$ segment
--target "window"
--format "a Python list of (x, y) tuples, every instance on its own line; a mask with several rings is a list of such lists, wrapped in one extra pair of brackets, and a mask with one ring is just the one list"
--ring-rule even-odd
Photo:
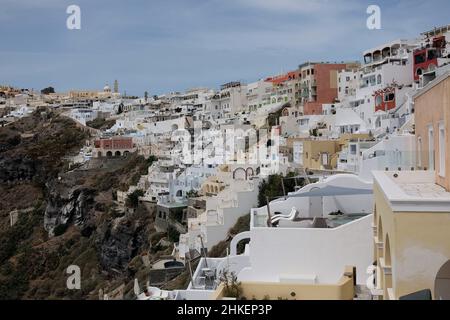
[(443, 123), (442, 122), (439, 126), (439, 174), (441, 177), (445, 177), (446, 169), (446, 162), (445, 164), (446, 158), (445, 137), (445, 128)]
[(383, 76), (379, 75), (377, 77), (377, 84), (381, 84), (382, 82), (382, 77)]
[(388, 102), (393, 101), (395, 98), (395, 94), (393, 93), (388, 93), (390, 94), (386, 94), (385, 97), (385, 101)]
[(375, 100), (376, 100), (375, 104), (376, 106), (380, 106), (381, 105), (383, 101), (382, 96), (376, 96)]
[(415, 64), (420, 64), (425, 62), (426, 60), (426, 54), (424, 53), (422, 53), (415, 56)]
[(428, 154), (429, 152), (429, 169), (432, 171), (436, 170), (435, 169), (435, 163), (434, 140), (434, 136), (433, 127), (431, 126), (430, 125), (428, 133), (429, 147)]
[(437, 58), (438, 58), (438, 56), (436, 51), (435, 49), (433, 50), (429, 50), (428, 53), (428, 60), (433, 60)]

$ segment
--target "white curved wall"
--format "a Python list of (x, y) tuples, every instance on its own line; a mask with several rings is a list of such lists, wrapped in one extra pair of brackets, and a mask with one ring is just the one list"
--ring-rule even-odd
[(309, 275), (316, 275), (318, 283), (335, 283), (342, 277), (345, 266), (357, 266), (357, 284), (364, 284), (367, 278), (366, 271), (367, 267), (372, 264), (373, 242), (371, 229), (372, 215), (368, 216), (334, 229), (306, 229), (300, 228), (284, 229), (276, 228), (256, 228), (251, 231), (250, 254), (251, 267), (243, 269), (239, 274), (239, 281), (254, 281), (279, 282), (279, 275), (290, 275), (294, 276)]
[[(323, 212), (325, 216), (331, 213), (339, 211), (349, 214), (372, 213), (373, 209), (373, 195), (369, 194), (363, 195), (357, 195), (345, 196), (323, 197)], [(361, 179), (358, 176), (349, 174), (340, 174), (331, 177), (321, 182), (307, 185), (297, 192), (291, 194), (296, 194), (308, 192), (314, 188), (322, 188), (326, 186), (334, 186), (350, 188), (372, 190), (374, 185)], [(314, 216), (314, 212), (310, 212), (310, 198), (295, 198), (281, 199), (270, 202), (270, 209), (271, 213), (278, 212), (288, 214), (294, 206), (300, 211), (301, 217), (305, 217)], [(263, 215), (267, 215), (267, 206), (256, 209), (252, 211)], [(253, 222), (251, 225), (254, 226)]]

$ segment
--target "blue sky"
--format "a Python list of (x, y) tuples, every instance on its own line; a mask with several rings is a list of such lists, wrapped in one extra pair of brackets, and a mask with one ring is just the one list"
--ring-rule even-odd
[[(168, 0), (164, 1), (150, 0), (0, 0), (0, 84), (10, 84), (18, 87), (40, 89), (52, 84), (58, 92), (73, 89), (101, 89), (107, 81), (110, 85), (118, 78), (121, 92), (140, 95), (145, 91), (156, 94), (199, 86), (217, 87), (226, 81), (241, 80), (247, 82), (293, 69), (305, 61), (327, 61), (360, 60), (362, 51), (391, 40), (413, 37), (436, 26), (449, 24), (450, 0), (371, 0)], [(371, 4), (378, 4), (382, 11), (382, 30), (369, 31), (366, 27), (366, 7)], [(66, 8), (73, 3), (81, 7), (81, 30), (67, 30), (66, 25)]]

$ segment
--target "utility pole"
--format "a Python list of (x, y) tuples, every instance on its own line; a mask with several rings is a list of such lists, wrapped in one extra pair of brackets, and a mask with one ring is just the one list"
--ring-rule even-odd
[(201, 235), (197, 236), (200, 238), (201, 244), (201, 251), (204, 253), (205, 263), (206, 268), (208, 268), (207, 260), (206, 251), (204, 246), (203, 239)]
[(284, 182), (284, 177), (281, 177), (281, 181), (283, 193), (283, 195), (286, 201), (286, 194)]
[(193, 275), (191, 263), (191, 254), (189, 250), (188, 254), (189, 258), (188, 259), (188, 265), (191, 281), (193, 287), (195, 287), (194, 284)]
[(270, 206), (269, 201), (270, 201), (268, 196), (266, 196), (267, 209), (268, 215), (267, 223), (268, 227), (272, 227), (271, 218)]

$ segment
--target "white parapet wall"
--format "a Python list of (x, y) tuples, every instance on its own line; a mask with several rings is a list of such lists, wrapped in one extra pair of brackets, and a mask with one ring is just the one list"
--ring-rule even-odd
[(255, 228), (251, 230), (250, 253), (250, 261), (251, 267), (245, 268), (238, 275), (239, 281), (279, 282), (284, 278), (300, 279), (298, 278), (315, 279), (316, 283), (336, 283), (341, 277), (346, 266), (357, 266), (357, 284), (365, 284), (368, 277), (366, 273), (367, 267), (372, 264), (373, 249), (372, 214), (362, 218), (333, 229), (289, 228)]

